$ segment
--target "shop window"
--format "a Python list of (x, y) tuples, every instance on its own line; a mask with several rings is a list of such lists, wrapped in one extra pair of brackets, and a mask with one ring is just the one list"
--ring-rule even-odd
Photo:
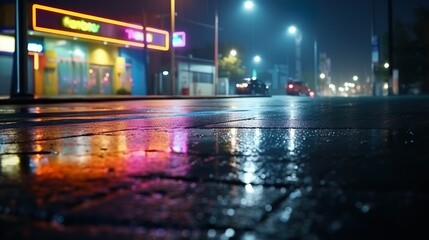
[(0, 87), (0, 95), (9, 95), (11, 89), (12, 74), (13, 56), (9, 55), (0, 55)]
[(111, 66), (104, 66), (92, 64), (90, 64), (89, 69), (89, 76), (88, 81), (86, 86), (86, 90), (88, 94), (113, 94), (113, 89), (112, 85), (113, 77), (113, 67)]
[(86, 66), (85, 62), (69, 61), (62, 60), (58, 62), (58, 80), (59, 94), (84, 94), (85, 92), (84, 88), (86, 77)]
[(213, 77), (212, 73), (198, 72), (192, 72), (192, 76), (194, 84), (195, 83), (213, 83)]
[(131, 64), (127, 64), (127, 65), (124, 72), (119, 74), (120, 82), (120, 87), (117, 91), (116, 94), (131, 94), (132, 85), (133, 81), (132, 76), (132, 68)]

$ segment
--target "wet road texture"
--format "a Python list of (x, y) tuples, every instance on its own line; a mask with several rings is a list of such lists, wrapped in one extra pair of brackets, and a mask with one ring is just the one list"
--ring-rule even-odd
[(154, 100), (83, 103), (55, 103), (36, 105), (0, 105), (0, 239), (225, 239), (310, 239), (416, 239), (419, 234), (426, 240), (429, 210), (429, 97), (310, 98), (302, 97), (275, 96), (255, 98)]

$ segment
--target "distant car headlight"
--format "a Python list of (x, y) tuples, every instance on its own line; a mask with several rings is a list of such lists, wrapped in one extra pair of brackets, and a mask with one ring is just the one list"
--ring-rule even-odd
[(293, 84), (289, 84), (288, 87), (292, 89), (294, 86)]
[(239, 83), (241, 84), (236, 84), (236, 87), (239, 88), (244, 88), (248, 87), (248, 84), (246, 83)]

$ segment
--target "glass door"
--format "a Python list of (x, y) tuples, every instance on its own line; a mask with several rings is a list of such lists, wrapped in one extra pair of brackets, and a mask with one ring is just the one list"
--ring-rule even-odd
[(111, 66), (104, 66), (92, 64), (90, 64), (89, 69), (89, 76), (87, 84), (87, 93), (90, 94), (113, 94), (113, 89), (112, 85), (113, 77), (113, 67)]

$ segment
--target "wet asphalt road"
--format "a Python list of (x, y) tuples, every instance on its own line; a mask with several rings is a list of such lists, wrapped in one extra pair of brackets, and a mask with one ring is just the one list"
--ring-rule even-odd
[(300, 97), (274, 96), (258, 98), (150, 100), (86, 103), (58, 103), (34, 105), (0, 105), (0, 239), (273, 239), (417, 239), (417, 233), (426, 238), (429, 210), (429, 97), (308, 98)]

